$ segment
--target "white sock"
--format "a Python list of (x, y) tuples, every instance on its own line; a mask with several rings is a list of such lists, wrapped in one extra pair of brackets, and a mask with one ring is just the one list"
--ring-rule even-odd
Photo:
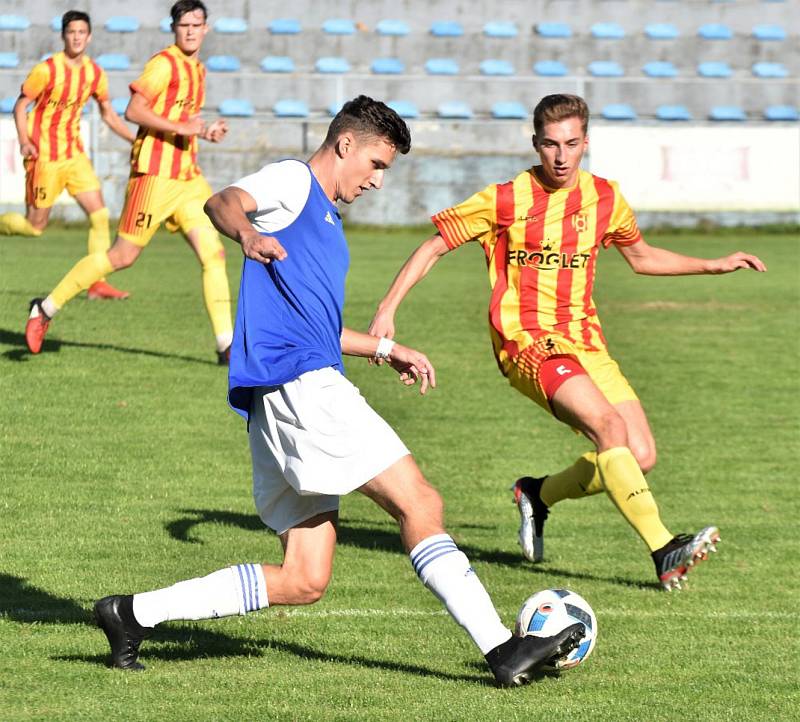
[(220, 570), (201, 578), (196, 578), (179, 582), (167, 588), (133, 595), (133, 613), (137, 621), (144, 627), (152, 627), (164, 621), (179, 620), (195, 620), (224, 617), (238, 614), (242, 615), (268, 606), (268, 596), (261, 564), (242, 564)]
[(51, 318), (60, 310), (55, 304), (51, 297), (49, 295), (42, 301), (41, 305), (42, 309), (47, 316)]
[(218, 352), (224, 351), (232, 344), (233, 336), (232, 331), (220, 334), (215, 337), (216, 343), (216, 348)]
[(464, 628), (484, 655), (510, 638), (513, 634), (501, 621), (488, 594), (477, 576), (465, 554), (461, 552), (448, 534), (443, 533), (431, 536), (420, 542), (410, 553), (411, 563), (420, 579), (444, 604), (454, 620)]

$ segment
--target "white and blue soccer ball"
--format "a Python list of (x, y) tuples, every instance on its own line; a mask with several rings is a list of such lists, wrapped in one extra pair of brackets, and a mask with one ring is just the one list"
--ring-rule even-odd
[(552, 636), (578, 621), (585, 626), (586, 632), (578, 647), (566, 656), (555, 661), (549, 668), (561, 671), (573, 668), (585, 660), (593, 651), (597, 636), (597, 621), (591, 606), (577, 593), (564, 589), (548, 589), (535, 593), (524, 602), (518, 614), (515, 632), (518, 636), (531, 635), (545, 637)]

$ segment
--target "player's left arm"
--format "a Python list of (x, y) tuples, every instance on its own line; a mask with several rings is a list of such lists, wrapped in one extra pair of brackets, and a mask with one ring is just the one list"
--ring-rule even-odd
[(217, 119), (205, 127), (199, 137), (209, 142), (218, 143), (222, 141), (227, 133), (229, 128), (227, 122), (223, 119)]
[(135, 141), (136, 135), (116, 112), (113, 107), (110, 100), (108, 99), (102, 101), (98, 100), (98, 104), (101, 118), (106, 125), (117, 135), (132, 144)]
[(650, 245), (641, 239), (629, 245), (620, 245), (616, 246), (627, 262), (637, 274), (666, 276), (671, 275), (715, 274), (729, 273), (741, 269), (749, 269), (764, 273), (768, 269), (757, 256), (743, 252), (737, 252), (724, 257), (713, 259), (707, 259), (688, 256)]

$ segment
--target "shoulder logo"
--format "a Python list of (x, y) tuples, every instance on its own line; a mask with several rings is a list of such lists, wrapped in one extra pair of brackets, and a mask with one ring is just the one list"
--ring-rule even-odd
[(325, 222), (332, 224), (330, 225), (335, 225), (334, 221), (331, 215), (330, 211), (327, 211), (325, 216), (324, 218)]

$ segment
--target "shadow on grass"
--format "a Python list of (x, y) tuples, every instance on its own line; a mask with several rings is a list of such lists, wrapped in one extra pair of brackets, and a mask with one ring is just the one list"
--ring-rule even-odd
[[(215, 365), (217, 361), (178, 354), (99, 343), (85, 343), (73, 341), (63, 341), (46, 337), (41, 348), (43, 353), (58, 353), (62, 346), (120, 352), (130, 354), (177, 360), (206, 365)], [(27, 348), (24, 333), (0, 328), (0, 344), (10, 345), (18, 347), (4, 351), (0, 356), (6, 359), (17, 362), (27, 362), (32, 355)]]

